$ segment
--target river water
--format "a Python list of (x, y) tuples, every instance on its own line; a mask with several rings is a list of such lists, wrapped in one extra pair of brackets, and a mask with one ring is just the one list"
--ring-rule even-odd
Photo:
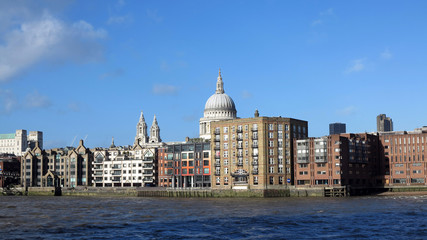
[(194, 198), (190, 199), (176, 198), (59, 197), (23, 197), (0, 197), (0, 239), (7, 239), (166, 239), (333, 239), (427, 239), (427, 196), (377, 197), (324, 198), (228, 198), (214, 199)]

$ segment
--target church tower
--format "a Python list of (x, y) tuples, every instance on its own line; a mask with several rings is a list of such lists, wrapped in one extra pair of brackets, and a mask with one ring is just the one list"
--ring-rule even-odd
[(135, 141), (134, 145), (139, 144), (137, 143), (143, 144), (147, 143), (148, 138), (147, 131), (147, 125), (144, 118), (144, 117), (142, 110), (141, 113), (139, 121), (137, 124), (136, 129), (137, 127), (137, 132), (136, 134)]
[(157, 122), (156, 116), (154, 114), (154, 117), (152, 125), (150, 129), (150, 135), (149, 142), (152, 143), (157, 143), (161, 142), (160, 135), (160, 129)]

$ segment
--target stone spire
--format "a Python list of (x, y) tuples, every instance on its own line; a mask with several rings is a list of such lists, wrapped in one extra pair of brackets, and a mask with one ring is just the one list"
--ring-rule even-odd
[(161, 142), (160, 135), (160, 129), (157, 122), (156, 115), (154, 115), (154, 117), (152, 125), (150, 129), (150, 137), (149, 142), (152, 143), (156, 143)]
[(112, 137), (112, 142), (110, 146), (110, 148), (115, 148), (116, 147), (114, 143), (114, 137)]
[(143, 112), (141, 110), (141, 113), (139, 121), (137, 124), (136, 129), (137, 127), (137, 133), (135, 139), (134, 145), (138, 144), (139, 143), (143, 144), (147, 143), (148, 138), (147, 131), (147, 125), (144, 118)]
[(223, 94), (224, 92), (223, 83), (221, 74), (221, 70), (219, 68), (219, 74), (217, 80), (216, 88), (216, 92), (214, 93), (219, 94)]

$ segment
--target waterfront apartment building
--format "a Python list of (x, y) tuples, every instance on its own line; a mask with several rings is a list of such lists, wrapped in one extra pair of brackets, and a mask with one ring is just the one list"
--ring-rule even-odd
[(132, 147), (117, 147), (112, 144), (109, 149), (97, 148), (92, 150), (94, 155), (92, 172), (93, 180), (93, 186), (98, 187), (134, 187), (157, 186), (157, 157), (157, 147), (142, 146), (138, 144)]
[(163, 187), (172, 187), (172, 179), (174, 167), (173, 166), (173, 153), (168, 153), (168, 148), (166, 147), (162, 147), (157, 150), (158, 167), (158, 186)]
[(7, 186), (14, 185), (19, 185), (20, 183), (20, 157), (16, 157), (15, 155), (11, 154), (0, 154), (0, 188), (9, 187)]
[[(202, 188), (211, 187), (211, 146), (210, 142), (185, 142), (187, 143), (168, 144), (165, 150), (164, 156), (167, 158), (163, 161), (165, 166), (163, 171), (168, 171), (161, 174), (166, 177), (162, 177), (161, 184), (163, 181), (163, 186), (167, 185), (176, 188)], [(171, 184), (166, 184), (164, 183), (171, 180)]]
[(27, 187), (34, 187), (51, 186), (52, 181), (51, 177), (59, 179), (59, 185), (63, 187), (90, 186), (92, 177), (90, 170), (93, 156), (90, 150), (84, 146), (83, 141), (81, 139), (77, 148), (70, 147), (64, 148), (58, 148), (47, 150), (42, 150), (37, 143), (34, 149), (25, 153), (21, 162), (21, 185)]
[(282, 189), (289, 185), (293, 182), (293, 157), (294, 153), (292, 144), (294, 139), (305, 139), (308, 135), (307, 121), (289, 118), (275, 117), (260, 117), (257, 110), (254, 118), (248, 118), (214, 122), (211, 123), (211, 149), (213, 162), (211, 165), (212, 189)]
[(382, 183), (379, 169), (381, 156), (379, 150), (379, 139), (377, 135), (363, 133), (361, 134), (338, 134), (317, 138), (311, 138), (303, 140), (294, 140), (295, 162), (294, 170), (295, 172), (295, 187), (339, 187), (343, 186), (360, 187), (373, 187)]
[(346, 133), (346, 124), (344, 123), (332, 123), (330, 124), (329, 125), (329, 135), (339, 134)]
[(427, 167), (426, 158), (427, 142), (427, 126), (413, 130), (415, 131), (404, 131), (386, 132), (380, 133), (379, 139), (380, 138), (383, 148), (384, 163), (383, 166), (385, 178), (385, 186), (410, 186), (427, 185), (427, 173), (426, 175)]
[(8, 134), (0, 134), (0, 154), (2, 153), (9, 154), (13, 154), (17, 156), (22, 156), (28, 148), (32, 149), (35, 148), (35, 143), (38, 141), (39, 147), (43, 149), (43, 133), (40, 131), (30, 131), (28, 135), (26, 130), (16, 130), (16, 132)]
[(379, 114), (376, 119), (377, 121), (377, 132), (384, 132), (393, 131), (393, 122), (391, 118), (386, 116), (386, 114)]

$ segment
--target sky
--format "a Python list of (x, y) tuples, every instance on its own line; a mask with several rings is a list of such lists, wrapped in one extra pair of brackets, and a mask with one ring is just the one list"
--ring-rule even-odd
[(338, 122), (346, 123), (348, 132), (376, 132), (376, 116), (382, 112), (393, 118), (394, 130), (408, 130), (427, 125), (426, 97), (427, 81), (427, 1), (210, 1), (162, 1), (116, 0), (70, 1), (42, 0), (38, 1), (0, 0), (0, 133), (14, 133), (17, 128), (32, 131), (43, 131), (45, 149), (75, 145), (83, 138), (87, 147), (108, 147), (113, 136), (117, 145), (133, 145), (139, 114), (143, 111), (149, 129), (155, 114), (161, 130), (160, 135), (163, 141), (182, 141), (187, 137), (199, 137), (199, 120), (203, 115), (205, 102), (214, 92), (219, 67), (221, 68), (225, 92), (234, 99), (239, 118), (252, 117), (256, 108), (262, 116), (276, 116), (289, 117), (308, 121), (310, 138), (328, 135), (329, 123)]

